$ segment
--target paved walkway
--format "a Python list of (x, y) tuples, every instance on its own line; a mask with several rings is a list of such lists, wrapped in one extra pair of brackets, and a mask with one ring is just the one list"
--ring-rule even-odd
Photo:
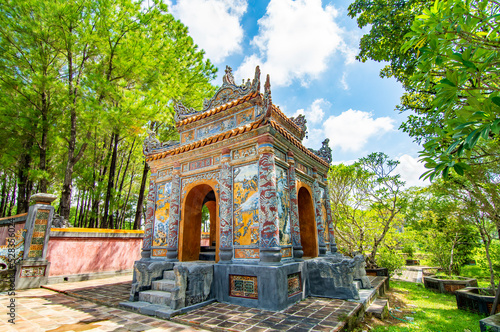
[(391, 280), (398, 281), (406, 281), (411, 282), (422, 283), (423, 281), (423, 269), (430, 268), (426, 266), (406, 266), (404, 267), (403, 267), (402, 271), (396, 272), (392, 277), (391, 275)]
[[(0, 309), (0, 331), (48, 331), (53, 332), (76, 331), (198, 331), (203, 328), (218, 331), (245, 331), (250, 332), (293, 331), (340, 331), (344, 326), (346, 317), (357, 312), (361, 308), (361, 303), (341, 300), (310, 297), (281, 312), (274, 312), (221, 303), (214, 303), (183, 315), (175, 316), (172, 321), (163, 320), (120, 309), (118, 303), (128, 300), (131, 284), (132, 274), (118, 277), (77, 282), (47, 285), (42, 288), (18, 291), (15, 298), (16, 310), (16, 325), (8, 323), (9, 317)], [(0, 308), (6, 308), (11, 298), (5, 293), (0, 293)], [(380, 283), (377, 278), (372, 278), (374, 282)]]

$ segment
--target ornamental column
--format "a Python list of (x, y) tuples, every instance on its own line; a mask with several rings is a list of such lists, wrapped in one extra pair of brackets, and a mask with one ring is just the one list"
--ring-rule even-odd
[(291, 231), (293, 250), (293, 256), (296, 261), (301, 261), (303, 254), (303, 247), (301, 246), (300, 229), (299, 223), (298, 204), (298, 199), (296, 187), (295, 165), (294, 156), (293, 152), (289, 151), (287, 160), (289, 164), (289, 185), (290, 199), (291, 221)]
[(279, 224), (277, 207), (278, 205), (276, 189), (276, 179), (275, 160), (273, 144), (274, 140), (271, 136), (268, 135), (258, 138), (259, 168), (259, 203), (260, 207), (259, 214), (260, 236), (260, 264), (270, 265), (281, 264), (281, 255), (279, 237)]
[(324, 235), (325, 227), (322, 216), (321, 203), (321, 192), (318, 179), (317, 169), (314, 166), (313, 171), (313, 175), (314, 179), (313, 188), (314, 197), (315, 215), (316, 223), (318, 235), (318, 248), (319, 256), (324, 256), (327, 250)]
[(143, 245), (141, 253), (141, 260), (149, 260), (151, 256), (151, 251), (153, 231), (155, 210), (156, 187), (155, 182), (156, 172), (153, 168), (151, 171), (150, 178), (148, 193), (146, 209), (145, 227), (144, 230)]
[(219, 201), (219, 218), (220, 222), (219, 233), (219, 263), (226, 264), (231, 263), (233, 256), (233, 230), (232, 223), (233, 219), (232, 208), (233, 197), (232, 192), (232, 178), (230, 162), (230, 151), (227, 147), (222, 150), (221, 167), (219, 186), (220, 190)]
[(180, 200), (181, 186), (180, 176), (181, 166), (179, 162), (175, 162), (173, 166), (173, 170), (171, 194), (170, 213), (170, 218), (168, 234), (167, 249), (167, 260), (172, 261), (178, 261), (178, 235), (180, 215)]
[(328, 185), (325, 191), (326, 197), (326, 203), (327, 221), (329, 233), (330, 241), (330, 250), (332, 254), (336, 254), (337, 252), (337, 248), (335, 240), (333, 222), (331, 212), (331, 204)]

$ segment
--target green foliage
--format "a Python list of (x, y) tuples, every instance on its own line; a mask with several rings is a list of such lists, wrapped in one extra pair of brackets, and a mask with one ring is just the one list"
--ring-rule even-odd
[(404, 184), (397, 175), (391, 174), (399, 162), (391, 160), (384, 153), (372, 153), (368, 157), (362, 158), (356, 163), (352, 165), (337, 165), (331, 166), (328, 177), (332, 214), (336, 236), (336, 242), (341, 251), (351, 255), (357, 252), (368, 254), (368, 267), (376, 266), (375, 258), (379, 248), (383, 245), (392, 246), (397, 242), (398, 230), (402, 223), (400, 212), (405, 203), (401, 196), (401, 189)]
[(378, 266), (387, 268), (390, 276), (394, 274), (394, 272), (398, 270), (405, 265), (405, 260), (403, 256), (399, 254), (394, 250), (386, 247), (382, 247), (379, 251), (378, 256), (377, 254), (376, 262)]
[(406, 242), (403, 245), (402, 252), (406, 254), (408, 258), (409, 259), (413, 259), (415, 250), (414, 244), (413, 243), (408, 241), (409, 242), (404, 241)]
[(421, 155), (425, 157), (426, 167), (432, 169), (426, 173), (431, 179), (436, 175), (441, 174), (446, 177), (452, 170), (461, 176), (467, 168), (467, 161), (471, 156), (471, 152), (481, 150), (482, 141), (497, 140), (500, 129), (500, 86), (498, 80), (500, 73), (499, 65), (500, 47), (500, 4), (488, 0), (474, 1), (447, 0), (436, 1), (432, 7), (424, 9), (421, 15), (417, 16), (411, 27), (411, 31), (406, 35), (407, 41), (401, 48), (403, 52), (410, 51), (412, 55), (416, 49), (418, 56), (416, 70), (409, 78), (408, 86), (413, 90), (429, 93), (434, 96), (429, 105), (433, 111), (442, 114), (441, 127), (434, 137), (427, 138)]
[[(490, 245), (489, 250), (489, 254), (491, 259), (492, 265), (496, 278), (500, 278), (500, 240), (493, 240)], [(489, 264), (486, 258), (485, 246), (483, 246), (476, 248), (473, 253), (473, 257), (475, 260), (478, 267), (484, 272), (489, 274)]]

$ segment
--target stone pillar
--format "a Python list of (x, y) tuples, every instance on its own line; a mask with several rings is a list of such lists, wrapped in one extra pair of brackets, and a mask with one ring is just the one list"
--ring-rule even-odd
[(291, 231), (293, 250), (293, 256), (297, 262), (302, 260), (303, 252), (301, 244), (300, 231), (299, 221), (298, 206), (298, 199), (296, 187), (295, 165), (294, 156), (293, 152), (289, 151), (287, 160), (289, 164), (289, 183), (290, 201), (291, 223)]
[(22, 260), (16, 264), (15, 285), (15, 289), (37, 288), (47, 283), (50, 265), (46, 258), (49, 238), (52, 221), (54, 214), (54, 208), (50, 205), (57, 197), (53, 195), (44, 193), (39, 193), (31, 196), (30, 200), (36, 202), (29, 209), (25, 225), (24, 252)]
[(314, 166), (313, 171), (314, 182), (313, 185), (313, 189), (315, 212), (315, 216), (318, 235), (318, 250), (319, 256), (324, 256), (326, 253), (326, 245), (324, 235), (325, 230), (325, 226), (323, 222), (321, 206), (321, 192), (318, 179), (317, 169)]
[(143, 245), (141, 253), (141, 260), (149, 260), (151, 257), (151, 251), (152, 241), (154, 226), (155, 208), (156, 194), (156, 187), (155, 183), (156, 173), (152, 168), (150, 178), (148, 193), (146, 209), (146, 215), (143, 241)]
[(278, 206), (276, 188), (276, 175), (273, 144), (274, 140), (271, 136), (267, 135), (259, 138), (258, 142), (259, 146), (258, 150), (259, 156), (259, 201), (260, 209), (259, 213), (260, 235), (260, 264), (281, 264), (281, 255), (279, 237), (279, 224), (277, 206)]
[(337, 248), (335, 240), (333, 222), (331, 212), (331, 205), (330, 201), (329, 188), (327, 187), (325, 192), (326, 196), (326, 201), (327, 221), (330, 239), (330, 250), (332, 254), (336, 254), (337, 252)]
[(222, 149), (221, 167), (219, 187), (220, 188), (219, 203), (219, 219), (220, 223), (219, 232), (219, 263), (226, 264), (231, 263), (233, 256), (233, 222), (232, 205), (233, 201), (232, 188), (232, 175), (230, 163), (230, 150), (226, 148)]
[(179, 224), (180, 218), (181, 180), (180, 178), (181, 166), (179, 162), (174, 163), (173, 172), (171, 193), (170, 210), (170, 218), (168, 235), (167, 244), (167, 259), (170, 261), (178, 261), (178, 246)]

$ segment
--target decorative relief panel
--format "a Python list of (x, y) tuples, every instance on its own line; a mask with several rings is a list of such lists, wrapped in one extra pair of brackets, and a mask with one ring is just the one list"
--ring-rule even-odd
[(169, 169), (159, 171), (158, 174), (158, 178), (167, 178), (172, 177), (172, 168), (167, 168)]
[(259, 219), (258, 214), (259, 206), (258, 177), (258, 164), (252, 164), (233, 168), (233, 206), (234, 226), (233, 230), (234, 234), (234, 245), (254, 245), (259, 243)]
[[(184, 178), (183, 178), (181, 184), (182, 182), (181, 188), (182, 186), (182, 200), (184, 199), (186, 192), (186, 188), (188, 185), (197, 181), (206, 180), (214, 180), (218, 182), (219, 180), (219, 172), (217, 171), (215, 172), (209, 172), (200, 174), (195, 176)], [(216, 185), (216, 190), (218, 193), (218, 185)]]
[(257, 248), (235, 248), (234, 251), (234, 256), (235, 258), (244, 259), (258, 259), (259, 257), (259, 249)]
[(302, 292), (302, 287), (301, 276), (300, 272), (296, 272), (298, 273), (289, 274), (287, 277), (288, 287), (288, 297), (298, 294)]
[(230, 296), (237, 297), (249, 298), (254, 299), (258, 299), (258, 289), (257, 276), (229, 275), (230, 283)]
[(281, 248), (282, 258), (288, 258), (292, 257), (292, 248), (290, 247), (286, 248)]
[(154, 226), (153, 241), (152, 246), (163, 246), (167, 244), (167, 235), (169, 219), (170, 209), (170, 204), (171, 190), (172, 186), (171, 182), (166, 182), (157, 184), (157, 194), (155, 216)]
[(321, 212), (322, 222), (324, 229), (324, 238), (326, 243), (329, 243), (330, 236), (329, 235), (329, 230), (327, 216), (327, 206), (328, 208), (327, 202), (325, 188), (321, 187), (320, 186)]
[(250, 146), (252, 147), (248, 147), (237, 150), (234, 150), (232, 153), (232, 159), (235, 160), (236, 160), (247, 157), (256, 156), (257, 154), (257, 150), (256, 146)]
[(305, 173), (305, 174), (309, 174), (308, 171), (308, 170), (307, 166), (304, 165), (300, 163), (296, 163), (296, 168), (301, 171)]
[(39, 209), (36, 214), (35, 219), (35, 223), (32, 236), (31, 243), (29, 249), (28, 258), (43, 258), (43, 251), (44, 247), (45, 237), (50, 210), (45, 210)]
[(195, 137), (195, 131), (193, 130), (189, 131), (188, 131), (181, 134), (181, 144), (189, 143), (193, 141), (194, 141)]
[(166, 257), (167, 255), (167, 249), (155, 248), (154, 249), (153, 247), (151, 256), (154, 257)]
[(253, 113), (254, 115), (253, 107), (252, 109), (248, 109), (237, 114), (236, 119), (238, 126), (251, 122), (253, 119)]
[(220, 164), (221, 160), (220, 156), (216, 156), (214, 157), (213, 158), (213, 164), (216, 165)]
[(278, 149), (275, 149), (275, 153), (276, 157), (284, 161), (286, 161), (286, 157), (285, 153)]
[(24, 266), (21, 268), (20, 277), (23, 278), (38, 277), (42, 277), (45, 275), (46, 267), (47, 266)]
[(208, 157), (200, 160), (194, 161), (189, 163), (189, 171), (194, 170), (210, 166), (212, 165), (212, 157)]
[(287, 170), (281, 167), (276, 166), (276, 189), (278, 197), (278, 205), (279, 231), (280, 245), (284, 246), (291, 245), (290, 216), (290, 192), (288, 189), (288, 174)]

